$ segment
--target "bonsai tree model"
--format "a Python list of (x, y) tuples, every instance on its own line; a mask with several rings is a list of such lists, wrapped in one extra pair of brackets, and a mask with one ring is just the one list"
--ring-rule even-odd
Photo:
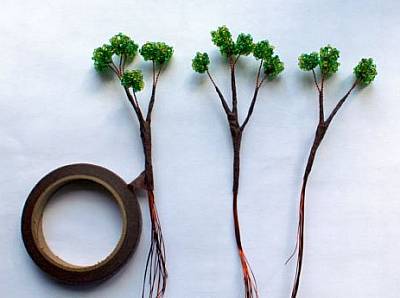
[[(374, 79), (377, 74), (376, 66), (371, 58), (367, 59), (362, 59), (354, 69), (355, 80), (350, 88), (338, 102), (329, 115), (325, 118), (324, 103), (324, 89), (326, 80), (338, 70), (339, 64), (338, 60), (339, 56), (339, 51), (335, 48), (329, 45), (320, 49), (320, 53), (314, 52), (307, 54), (302, 54), (299, 58), (299, 66), (301, 70), (307, 71), (311, 71), (313, 75), (313, 79), (319, 96), (319, 119), (314, 138), (304, 173), (300, 196), (299, 215), (297, 241), (295, 250), (289, 260), (293, 257), (297, 248), (297, 265), (292, 293), (292, 298), (297, 296), (302, 266), (304, 246), (304, 215), (306, 188), (308, 180), (314, 161), (318, 149), (333, 119), (351, 93), (358, 85), (363, 86), (369, 85)], [(320, 72), (319, 83), (317, 77), (315, 69), (319, 66)]]
[(128, 62), (132, 61), (138, 51), (138, 46), (130, 37), (120, 33), (110, 39), (110, 43), (102, 46), (94, 50), (93, 57), (95, 69), (101, 71), (111, 70), (117, 76), (138, 119), (145, 160), (144, 171), (135, 181), (130, 184), (133, 190), (142, 188), (147, 191), (151, 223), (152, 223), (151, 239), (151, 243), (147, 258), (142, 291), (142, 298), (148, 293), (148, 297), (163, 297), (165, 293), (167, 278), (165, 247), (160, 223), (155, 202), (153, 172), (152, 163), (151, 120), (156, 94), (156, 90), (160, 74), (173, 55), (173, 48), (162, 42), (148, 42), (143, 45), (139, 51), (145, 61), (150, 61), (152, 64), (152, 89), (150, 99), (148, 104), (147, 115), (143, 114), (137, 95), (144, 87), (143, 73), (139, 70), (126, 70), (125, 66)]
[[(236, 41), (233, 40), (230, 32), (226, 26), (222, 26), (215, 31), (211, 32), (212, 41), (219, 49), (221, 53), (227, 60), (229, 66), (231, 83), (231, 92), (232, 96), (231, 105), (229, 105), (225, 97), (217, 85), (209, 70), (210, 61), (207, 53), (197, 53), (192, 62), (193, 70), (199, 73), (206, 73), (215, 89), (218, 95), (227, 118), (231, 134), (233, 149), (233, 214), (236, 242), (242, 266), (246, 298), (254, 297), (258, 297), (256, 281), (245, 254), (241, 241), (237, 204), (238, 200), (240, 161), (240, 151), (242, 135), (254, 109), (259, 91), (261, 87), (266, 79), (274, 79), (283, 71), (284, 65), (278, 56), (274, 54), (273, 47), (266, 40), (254, 43), (251, 35), (242, 33), (238, 35)], [(255, 81), (255, 89), (247, 115), (241, 125), (238, 117), (236, 81), (235, 78), (236, 65), (240, 57), (250, 55), (251, 53), (259, 62), (259, 66)]]

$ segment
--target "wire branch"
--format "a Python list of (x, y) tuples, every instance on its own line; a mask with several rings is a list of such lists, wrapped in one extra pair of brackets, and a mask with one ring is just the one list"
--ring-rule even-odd
[(114, 62), (115, 61), (111, 61), (110, 67), (111, 66), (114, 70), (115, 68), (116, 73), (119, 78), (121, 78), (122, 72), (121, 74), (120, 70)]
[(258, 92), (260, 87), (258, 86), (256, 86), (252, 100), (246, 117), (242, 125), (241, 126), (242, 131), (246, 126), (249, 121), (250, 118), (253, 112), (257, 98)]
[(321, 86), (319, 89), (319, 123), (323, 123), (325, 118), (324, 113), (324, 82), (325, 78), (323, 74), (321, 80)]
[(264, 75), (264, 76), (260, 82), (258, 86), (258, 88), (260, 88), (267, 78), (267, 75)]
[(359, 81), (355, 81), (351, 87), (348, 91), (339, 101), (325, 122), (326, 127), (328, 127), (335, 116), (346, 100), (351, 93), (357, 85)]
[(154, 86), (155, 83), (155, 62), (153, 59), (152, 64), (152, 80)]
[(143, 124), (144, 120), (143, 115), (138, 102), (135, 92), (133, 92), (133, 96), (131, 93), (129, 89), (130, 88), (124, 87), (124, 89), (128, 98), (129, 101), (133, 107), (139, 121), (139, 123)]
[(161, 65), (157, 73), (155, 80), (155, 84), (159, 83), (158, 82), (159, 77), (162, 70), (162, 66)]
[(114, 66), (116, 65), (109, 64), (108, 67), (116, 74), (119, 79), (121, 79), (120, 72), (119, 74), (118, 68), (117, 70)]
[(229, 59), (231, 71), (231, 83), (232, 101), (232, 111), (236, 116), (237, 114), (237, 93), (236, 84), (235, 65), (236, 62), (235, 62), (231, 56)]
[(123, 55), (122, 69), (122, 73), (124, 73), (127, 59), (128, 59), (126, 55)]
[(140, 112), (141, 116), (142, 114), (141, 109), (137, 98), (136, 93), (137, 92), (133, 91), (133, 96), (135, 103), (137, 107)]
[(151, 116), (153, 109), (155, 101), (156, 89), (160, 74), (162, 70), (162, 66), (161, 65), (158, 71), (159, 72), (156, 72), (155, 63), (153, 60), (152, 74), (153, 82), (152, 86), (152, 90), (147, 112), (146, 121), (150, 122), (151, 120)]
[(246, 126), (249, 121), (252, 114), (253, 113), (257, 98), (259, 89), (267, 77), (266, 75), (260, 80), (261, 71), (263, 63), (263, 60), (261, 59), (259, 67), (257, 72), (256, 79), (256, 84), (254, 93), (248, 112), (244, 121), (242, 125), (241, 126), (242, 131)]
[(122, 75), (123, 71), (123, 58), (124, 60), (123, 56), (125, 55), (120, 55), (119, 64), (119, 71)]
[(236, 65), (238, 61), (241, 56), (242, 55), (238, 55), (235, 59), (233, 64)]
[(259, 67), (257, 72), (256, 79), (256, 88), (259, 84), (261, 71), (263, 63), (263, 59), (261, 59)]
[(207, 69), (207, 74), (215, 89), (221, 101), (221, 103), (227, 115), (231, 113), (231, 111), (222, 93), (216, 84), (209, 71)]
[(321, 91), (321, 90), (317, 81), (317, 79), (316, 74), (314, 69), (312, 69), (313, 76), (315, 85), (316, 85), (316, 89), (317, 88), (320, 93)]

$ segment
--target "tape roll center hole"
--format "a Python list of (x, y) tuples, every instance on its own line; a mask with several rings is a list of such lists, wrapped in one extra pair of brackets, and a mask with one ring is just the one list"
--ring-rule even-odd
[(77, 266), (90, 266), (95, 265), (105, 259), (110, 255), (117, 245), (122, 233), (123, 226), (122, 219), (121, 210), (109, 191), (99, 184), (89, 181), (78, 181), (80, 182), (69, 183), (61, 187), (51, 196), (43, 212), (42, 223), (42, 227), (45, 240), (52, 253), (67, 263)]

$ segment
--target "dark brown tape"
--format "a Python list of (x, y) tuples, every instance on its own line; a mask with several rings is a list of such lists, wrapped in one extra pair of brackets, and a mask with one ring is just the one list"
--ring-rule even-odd
[[(40, 268), (58, 281), (69, 284), (83, 285), (103, 281), (109, 278), (114, 274), (124, 265), (135, 250), (140, 238), (142, 224), (141, 211), (135, 194), (119, 176), (102, 167), (90, 164), (72, 164), (56, 169), (41, 179), (31, 192), (28, 197), (23, 210), (21, 228), (23, 241), (27, 251), (33, 260)], [(123, 228), (121, 237), (116, 247), (108, 257), (95, 265), (89, 266), (79, 266), (67, 263), (55, 255), (49, 248), (45, 240), (42, 229), (42, 221), (43, 211), (48, 201), (57, 190), (68, 183), (77, 183), (88, 180), (102, 186), (108, 190), (118, 205), (121, 211)]]

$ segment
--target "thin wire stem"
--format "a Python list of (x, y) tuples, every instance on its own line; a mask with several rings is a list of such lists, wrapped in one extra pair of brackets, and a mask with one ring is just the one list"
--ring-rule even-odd
[(164, 297), (168, 275), (166, 268), (166, 261), (165, 246), (160, 223), (157, 210), (153, 191), (148, 191), (148, 197), (150, 216), (152, 225), (151, 238), (151, 243), (147, 259), (142, 290), (142, 298), (146, 297), (146, 278), (148, 282), (148, 297), (154, 297), (159, 298)]

